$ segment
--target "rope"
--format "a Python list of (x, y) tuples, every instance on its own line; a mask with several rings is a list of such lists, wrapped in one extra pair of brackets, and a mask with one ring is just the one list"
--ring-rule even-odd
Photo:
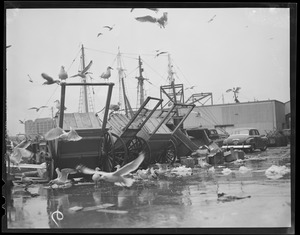
[(51, 219), (53, 220), (57, 227), (59, 227), (59, 226), (54, 217), (54, 215), (56, 215), (56, 219), (59, 221), (63, 220), (64, 217), (63, 213), (59, 211), (59, 208), (56, 208), (58, 209), (51, 214)]

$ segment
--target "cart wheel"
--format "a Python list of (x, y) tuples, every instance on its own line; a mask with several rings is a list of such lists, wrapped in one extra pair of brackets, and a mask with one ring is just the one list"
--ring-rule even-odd
[(115, 167), (117, 165), (123, 166), (125, 163), (125, 159), (129, 158), (128, 157), (128, 153), (126, 145), (124, 141), (117, 135), (113, 133), (110, 134), (113, 136), (114, 142), (114, 156), (113, 167)]
[(136, 136), (127, 144), (128, 154), (128, 158), (124, 161), (127, 163), (137, 158), (140, 152), (143, 151), (145, 152), (145, 159), (141, 165), (142, 168), (147, 168), (150, 163), (151, 152), (149, 144), (142, 138)]
[(114, 170), (114, 154), (115, 156), (114, 147), (114, 142), (112, 134), (110, 132), (106, 132), (104, 133), (103, 142), (101, 147), (100, 166), (101, 170), (108, 172), (110, 172)]
[(169, 140), (169, 142), (167, 146), (160, 156), (158, 157), (157, 162), (163, 164), (163, 163), (172, 164), (174, 163), (177, 157), (177, 148), (174, 140)]

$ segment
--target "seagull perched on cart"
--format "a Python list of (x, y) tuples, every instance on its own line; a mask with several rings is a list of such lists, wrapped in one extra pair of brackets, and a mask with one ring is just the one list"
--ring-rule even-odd
[(86, 174), (95, 175), (93, 174), (98, 174), (100, 175), (100, 179), (103, 180), (114, 183), (115, 185), (122, 186), (130, 187), (133, 183), (135, 180), (131, 178), (125, 177), (127, 175), (132, 172), (136, 170), (144, 160), (145, 158), (145, 153), (141, 152), (138, 157), (134, 160), (128, 163), (122, 167), (113, 172), (107, 172), (94, 170), (89, 168), (82, 165), (77, 166), (76, 169), (79, 172)]

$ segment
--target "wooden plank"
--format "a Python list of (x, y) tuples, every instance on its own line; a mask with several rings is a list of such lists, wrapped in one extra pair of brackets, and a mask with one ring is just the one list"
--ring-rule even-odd
[(75, 120), (77, 128), (84, 128), (80, 115), (80, 113), (73, 113)]
[(78, 115), (80, 115), (82, 123), (84, 128), (92, 128), (92, 124), (88, 113), (81, 113)]
[(77, 128), (77, 124), (74, 117), (73, 113), (65, 113), (64, 116), (64, 130), (69, 130), (70, 128), (70, 126), (75, 129)]

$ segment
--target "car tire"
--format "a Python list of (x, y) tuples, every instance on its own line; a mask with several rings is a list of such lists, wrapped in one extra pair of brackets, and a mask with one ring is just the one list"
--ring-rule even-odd
[(267, 145), (266, 145), (262, 148), (260, 148), (261, 151), (265, 151), (267, 149)]
[(255, 151), (255, 145), (253, 143), (249, 149), (249, 152), (252, 153)]

